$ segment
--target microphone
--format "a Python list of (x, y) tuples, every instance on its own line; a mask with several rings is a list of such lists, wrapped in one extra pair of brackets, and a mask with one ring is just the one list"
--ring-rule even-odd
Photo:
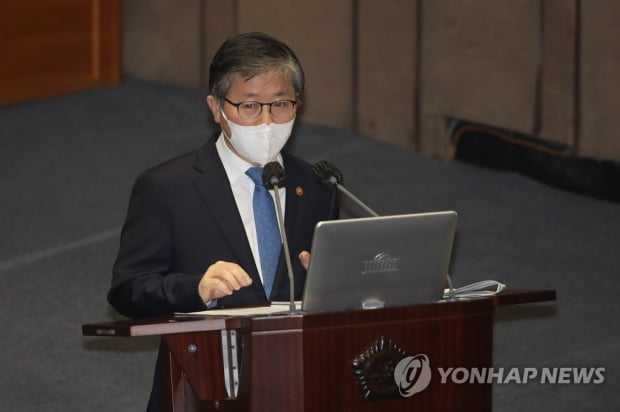
[(327, 185), (338, 185), (343, 183), (343, 176), (340, 170), (338, 169), (332, 164), (326, 161), (320, 161), (313, 166), (313, 172), (315, 177), (320, 184)]
[(263, 185), (270, 190), (274, 190), (275, 194), (276, 211), (278, 217), (280, 232), (283, 241), (284, 251), (288, 274), (290, 289), (290, 294), (289, 313), (296, 313), (294, 276), (293, 273), (288, 242), (286, 235), (282, 210), (278, 189), (284, 186), (285, 182), (285, 175), (284, 170), (278, 162), (274, 161), (264, 165), (262, 176)]
[(272, 190), (277, 187), (283, 187), (286, 180), (284, 171), (280, 163), (274, 161), (264, 165), (263, 169), (262, 178), (263, 184), (267, 189)]
[(342, 185), (343, 180), (343, 176), (339, 169), (331, 163), (326, 161), (320, 161), (313, 166), (312, 169), (315, 179), (320, 183), (327, 186), (335, 186), (338, 190), (346, 195), (350, 199), (367, 213), (372, 216), (376, 217), (380, 216), (376, 212), (369, 207), (349, 191)]

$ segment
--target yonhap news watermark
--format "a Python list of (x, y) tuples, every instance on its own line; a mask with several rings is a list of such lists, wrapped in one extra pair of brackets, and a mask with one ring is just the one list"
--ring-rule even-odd
[(441, 384), (450, 382), (458, 384), (468, 383), (473, 384), (526, 384), (530, 383), (549, 384), (601, 384), (605, 382), (605, 367), (512, 367), (508, 368), (500, 367), (478, 368), (467, 368), (463, 367), (451, 368), (444, 368), (438, 367), (436, 369), (440, 377)]
[(423, 391), (437, 375), (441, 384), (527, 384), (531, 383), (546, 384), (592, 384), (597, 385), (605, 382), (606, 367), (479, 367), (446, 367), (431, 368), (429, 357), (423, 353), (413, 356), (407, 356), (401, 359), (394, 367), (394, 381), (401, 397), (409, 397)]
[(360, 394), (364, 400), (406, 399), (425, 391), (429, 387), (439, 388), (444, 385), (494, 385), (513, 384), (522, 385), (531, 384), (554, 385), (600, 385), (606, 382), (606, 368), (602, 366), (519, 366), (504, 367), (490, 366), (447, 366), (439, 362), (434, 365), (432, 357), (424, 353), (412, 355), (385, 337), (381, 337), (365, 351), (355, 358), (352, 364), (354, 375), (357, 381)]

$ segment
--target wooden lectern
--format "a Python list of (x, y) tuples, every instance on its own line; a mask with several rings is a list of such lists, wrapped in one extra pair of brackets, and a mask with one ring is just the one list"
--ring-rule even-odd
[[(162, 335), (164, 354), (161, 367), (165, 408), (170, 411), (298, 411), (302, 412), (345, 411), (490, 411), (492, 407), (492, 383), (442, 383), (437, 368), (492, 368), (493, 326), (493, 310), (498, 306), (555, 300), (555, 290), (507, 290), (493, 297), (402, 307), (342, 312), (246, 317), (203, 317), (179, 316), (161, 319), (132, 320), (83, 325), (83, 334), (90, 336), (131, 336)], [(403, 364), (407, 367), (400, 378), (400, 389), (395, 379)]]

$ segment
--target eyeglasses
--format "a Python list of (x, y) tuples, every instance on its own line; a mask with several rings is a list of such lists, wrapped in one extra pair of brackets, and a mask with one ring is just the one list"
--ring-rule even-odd
[(262, 103), (253, 101), (249, 101), (238, 103), (234, 103), (226, 98), (224, 98), (225, 101), (235, 107), (241, 119), (249, 122), (257, 120), (261, 115), (264, 106), (269, 106), (270, 113), (274, 121), (284, 122), (293, 118), (296, 110), (297, 100), (277, 100), (270, 103)]

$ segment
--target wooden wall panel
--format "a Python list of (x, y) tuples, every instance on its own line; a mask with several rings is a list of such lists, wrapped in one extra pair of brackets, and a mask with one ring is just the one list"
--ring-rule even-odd
[(105, 1), (91, 0), (57, 0), (53, 2), (42, 0), (3, 0), (0, 4), (0, 55), (2, 60), (0, 66), (0, 105), (31, 100), (108, 84), (117, 84), (120, 80), (120, 2), (116, 0)]
[(306, 92), (301, 117), (304, 121), (338, 127), (353, 128), (353, 33), (352, 29), (353, 9), (351, 1), (316, 0), (312, 1), (296, 0), (283, 1), (279, 0), (238, 0), (238, 30), (241, 32), (257, 30), (266, 32), (285, 42), (294, 50), (301, 61), (306, 75)]
[(237, 23), (238, 18), (237, 13), (237, 0), (222, 1), (220, 0), (204, 0), (203, 16), (204, 26), (204, 32), (203, 36), (204, 44), (203, 63), (201, 69), (203, 73), (203, 83), (201, 87), (208, 92), (208, 81), (209, 77), (208, 73), (209, 67), (213, 57), (219, 48), (226, 39), (238, 32)]
[[(206, 86), (208, 64), (223, 40), (234, 33), (252, 30), (265, 31), (288, 43), (299, 55), (307, 75), (307, 91), (301, 120), (337, 127), (357, 129), (375, 138), (430, 155), (447, 153), (446, 118), (457, 117), (535, 135), (574, 147), (578, 155), (620, 159), (619, 127), (615, 121), (620, 103), (618, 90), (620, 66), (618, 46), (620, 6), (616, 0), (470, 0), (466, 1), (372, 0), (261, 1), (245, 0), (125, 0), (125, 70), (147, 79), (199, 87)], [(384, 104), (394, 99), (396, 105)]]
[(422, 10), (421, 66), (421, 150), (428, 154), (442, 153), (446, 151), (447, 140), (442, 137), (445, 130), (445, 116), (453, 116), (517, 130), (531, 129), (535, 97), (534, 90), (538, 57), (538, 2), (530, 0), (499, 0), (491, 2), (483, 0), (472, 0), (465, 2), (457, 0), (446, 0), (439, 2), (424, 2)]
[(548, 140), (564, 144), (573, 147), (576, 143), (576, 132), (575, 127), (576, 105), (575, 62), (576, 56), (575, 43), (577, 39), (575, 2), (563, 0), (547, 0), (541, 3), (542, 7), (540, 19), (542, 20), (541, 56), (540, 60), (541, 80), (539, 87), (540, 94), (539, 109), (539, 123), (537, 128), (535, 120), (533, 129), (522, 131), (543, 137)]
[(416, 114), (418, 110), (416, 96), (417, 31), (416, 18), (418, 1), (404, 0), (395, 0), (388, 2), (378, 2), (374, 0), (360, 0), (358, 4), (356, 81), (357, 129), (366, 134), (407, 149), (415, 149), (417, 134)]
[(144, 79), (188, 86), (199, 86), (202, 81), (201, 63), (203, 54), (202, 41), (202, 0), (171, 1), (167, 0), (131, 0), (123, 2), (123, 21), (124, 45), (123, 56), (124, 68), (128, 73), (137, 74)]
[(620, 106), (620, 37), (620, 2), (590, 1), (582, 1), (581, 20), (581, 72), (580, 81), (581, 113), (579, 137), (579, 154), (588, 157), (600, 157), (620, 160), (620, 124), (619, 120)]

